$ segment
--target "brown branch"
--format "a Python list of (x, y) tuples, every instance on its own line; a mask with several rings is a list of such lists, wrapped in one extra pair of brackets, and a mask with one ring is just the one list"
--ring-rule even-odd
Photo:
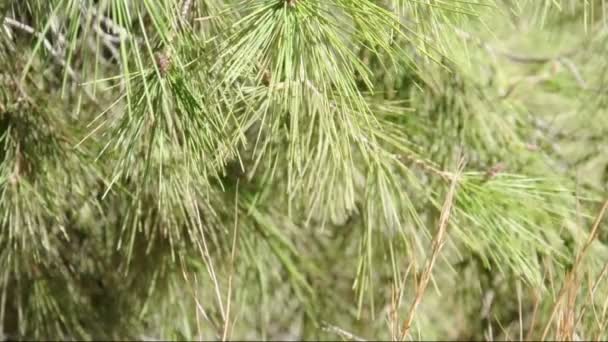
[[(502, 56), (515, 63), (530, 64), (539, 64), (556, 63), (556, 65), (563, 65), (573, 76), (582, 89), (587, 89), (588, 87), (577, 66), (571, 61), (570, 57), (572, 57), (582, 50), (580, 47), (574, 48), (565, 52), (551, 56), (534, 56), (522, 55), (501, 49), (493, 46), (477, 38), (474, 38), (471, 34), (460, 29), (456, 28), (455, 30), (456, 34), (466, 40), (472, 40), (476, 41), (478, 45), (490, 53)], [(512, 92), (519, 82), (519, 81), (510, 86), (508, 90), (500, 98), (506, 98)], [(535, 82), (547, 80), (548, 79), (547, 75), (541, 75), (534, 79)], [(549, 76), (556, 74), (553, 71)]]
[(579, 278), (577, 272), (582, 260), (586, 255), (590, 246), (597, 236), (600, 224), (608, 210), (608, 199), (603, 205), (592, 227), (592, 229), (583, 247), (576, 256), (575, 261), (570, 272), (567, 273), (564, 283), (558, 295), (546, 326), (542, 335), (541, 340), (545, 340), (549, 332), (552, 323), (565, 297), (573, 288), (577, 288), (580, 284)]
[[(37, 31), (32, 27), (26, 24), (20, 22), (12, 18), (6, 17), (4, 19), (4, 27), (10, 27), (15, 28), (30, 34), (40, 39), (45, 48), (48, 50), (55, 59), (57, 63), (61, 65), (66, 70), (68, 74), (77, 84), (81, 84), (79, 75), (63, 60), (61, 51), (57, 50), (45, 36), (41, 33)], [(96, 99), (87, 89), (83, 87), (82, 89), (90, 100), (94, 103), (99, 105)]]
[(184, 2), (182, 6), (181, 15), (182, 19), (185, 21), (189, 15), (191, 11), (193, 3), (193, 1), (191, 0), (184, 0)]
[[(408, 333), (414, 318), (416, 310), (420, 303), (425, 292), (432, 274), (432, 271), (437, 259), (444, 244), (445, 244), (449, 219), (454, 202), (454, 198), (459, 177), (454, 177), (451, 182), (451, 184), (443, 205), (439, 221), (439, 228), (432, 241), (432, 253), (430, 259), (428, 259), (415, 292), (415, 298), (411, 305), (406, 319), (403, 324), (403, 329), (401, 335), (401, 340), (404, 340)], [(464, 159), (461, 159), (456, 172), (456, 176), (460, 175), (460, 174), (464, 168)]]
[(324, 323), (324, 325), (323, 330), (334, 333), (340, 336), (349, 340), (363, 342), (367, 341), (367, 340), (358, 336), (339, 327)]

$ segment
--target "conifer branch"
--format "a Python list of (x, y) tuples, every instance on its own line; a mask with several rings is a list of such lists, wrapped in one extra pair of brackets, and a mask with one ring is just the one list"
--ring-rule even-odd
[(409, 333), (417, 308), (420, 303), (425, 292), (432, 274), (433, 268), (446, 241), (446, 237), (449, 220), (454, 202), (454, 198), (459, 179), (458, 178), (464, 167), (464, 160), (461, 159), (457, 168), (456, 177), (452, 180), (444, 202), (439, 220), (439, 225), (436, 233), (432, 241), (432, 248), (430, 257), (427, 261), (422, 273), (421, 277), (416, 285), (414, 300), (410, 307), (405, 320), (402, 325), (401, 340), (403, 341)]
[[(57, 63), (65, 69), (76, 84), (81, 84), (80, 76), (67, 64), (63, 58), (64, 54), (63, 52), (55, 48), (47, 38), (30, 26), (8, 17), (4, 17), (4, 23), (5, 27), (10, 27), (15, 28), (28, 33), (40, 39), (45, 47), (48, 51), (54, 58)], [(99, 105), (98, 101), (92, 93), (85, 88), (83, 88), (84, 92), (91, 101), (96, 104)]]
[[(5, 0), (0, 6), (0, 294), (0, 339), (105, 339), (110, 340), (303, 339), (419, 339), (548, 338), (605, 337), (608, 320), (604, 224), (591, 214), (605, 194), (608, 126), (604, 99), (608, 9), (597, 1), (559, 0), (461, 1), (348, 0)], [(557, 46), (576, 47), (555, 54)], [(378, 314), (386, 310), (388, 323)]]

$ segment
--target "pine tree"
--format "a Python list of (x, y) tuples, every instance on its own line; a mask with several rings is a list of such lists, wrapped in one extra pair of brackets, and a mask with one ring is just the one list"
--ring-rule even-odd
[(393, 340), (430, 339), (607, 339), (608, 305), (606, 222), (608, 170), (605, 82), (608, 4), (601, 0), (77, 0), (4, 0), (0, 1), (0, 265), (0, 339), (191, 339), (370, 339)]

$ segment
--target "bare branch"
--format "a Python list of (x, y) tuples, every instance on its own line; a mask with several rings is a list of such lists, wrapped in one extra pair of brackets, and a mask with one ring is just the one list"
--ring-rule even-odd
[[(404, 340), (408, 333), (414, 318), (416, 310), (420, 303), (424, 294), (432, 274), (432, 270), (442, 248), (445, 243), (449, 219), (453, 205), (456, 191), (456, 187), (458, 183), (458, 177), (454, 177), (452, 181), (444, 202), (440, 217), (438, 230), (432, 241), (432, 253), (430, 258), (428, 259), (420, 280), (416, 288), (414, 300), (411, 305), (406, 319), (403, 324), (403, 329), (401, 335), (401, 339)], [(464, 159), (461, 159), (457, 168), (456, 175), (459, 175), (462, 171), (464, 167)]]
[[(12, 18), (6, 17), (4, 19), (4, 27), (10, 27), (15, 28), (30, 34), (36, 37), (41, 40), (44, 46), (51, 54), (55, 58), (56, 62), (60, 64), (66, 70), (68, 74), (75, 82), (80, 83), (80, 78), (78, 74), (64, 61), (62, 57), (62, 53), (56, 49), (46, 37), (41, 33), (37, 31), (32, 27), (26, 24), (20, 22)], [(97, 100), (87, 89), (83, 87), (84, 92), (88, 96), (90, 100), (97, 104), (98, 104)]]

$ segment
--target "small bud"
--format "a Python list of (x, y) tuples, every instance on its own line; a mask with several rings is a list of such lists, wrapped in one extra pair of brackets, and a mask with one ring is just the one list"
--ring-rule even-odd
[(527, 144), (526, 145), (526, 149), (530, 151), (538, 151), (540, 148), (537, 144), (531, 143)]
[(506, 164), (502, 163), (498, 163), (490, 168), (491, 169), (488, 169), (485, 175), (485, 179), (488, 180), (495, 177), (498, 174), (502, 172), (506, 169)]
[(169, 70), (171, 66), (171, 60), (169, 56), (163, 53), (159, 53), (161, 52), (155, 54), (156, 64), (162, 76), (166, 75), (166, 74)]
[(270, 85), (271, 80), (271, 76), (270, 72), (266, 69), (265, 69), (262, 74), (262, 81), (263, 85), (268, 86)]

